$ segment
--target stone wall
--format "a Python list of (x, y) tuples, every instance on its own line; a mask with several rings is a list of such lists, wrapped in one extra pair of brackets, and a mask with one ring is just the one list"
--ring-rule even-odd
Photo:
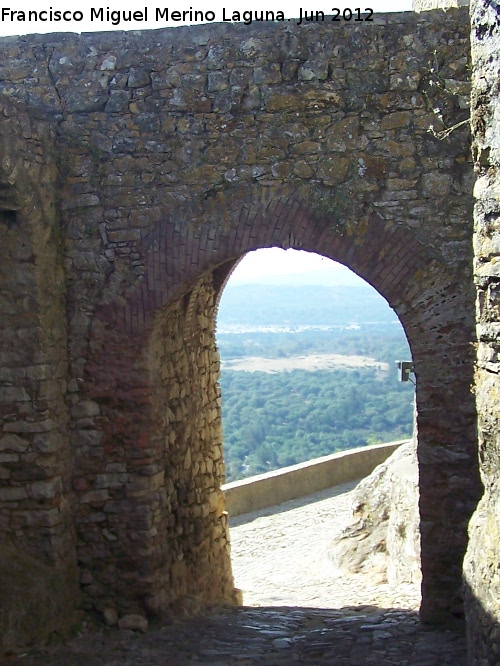
[[(406, 331), (416, 369), (424, 620), (445, 622), (461, 612), (462, 561), (467, 539), (466, 527), (481, 491), (477, 468), (476, 415), (471, 390), (474, 359), (474, 295), (472, 279), (472, 174), (466, 125), (448, 134), (445, 129), (468, 117), (469, 34), (467, 11), (385, 15), (372, 23), (215, 25), (136, 33), (63, 34), (1, 39), (1, 99), (28, 111), (30, 120), (45, 137), (32, 153), (39, 170), (29, 182), (36, 204), (22, 203), (18, 215), (48, 215), (45, 223), (17, 230), (9, 207), (2, 225), (26, 236), (26, 242), (46, 263), (7, 256), (6, 276), (19, 269), (28, 281), (25, 292), (39, 293), (41, 330), (53, 336), (42, 352), (51, 363), (50, 428), (37, 455), (19, 467), (21, 476), (62, 447), (46, 471), (54, 485), (46, 504), (56, 503), (67, 524), (60, 539), (45, 531), (43, 549), (50, 563), (71, 550), (75, 533), (85, 609), (162, 613), (183, 597), (196, 594), (206, 603), (218, 596), (233, 600), (220, 485), (222, 478), (220, 416), (214, 334), (217, 299), (229, 273), (242, 254), (259, 247), (278, 246), (315, 251), (344, 263), (374, 286), (396, 311)], [(1, 411), (2, 437), (23, 436), (31, 417), (17, 414), (8, 400), (10, 388), (22, 393), (24, 378), (6, 379)], [(30, 487), (30, 480), (12, 475), (22, 450), (8, 450), (0, 482), (13, 503)], [(4, 534), (17, 540), (17, 504), (2, 504)], [(29, 522), (19, 530), (27, 552), (38, 552), (37, 529)], [(4, 331), (7, 341), (21, 316), (18, 302)], [(32, 409), (36, 397), (27, 390), (27, 407), (16, 398), (16, 409)], [(11, 447), (23, 448), (26, 443), (2, 438)], [(12, 345), (7, 356), (7, 367), (16, 363)], [(42, 343), (31, 341), (27, 349), (35, 354)], [(64, 286), (57, 298), (52, 292), (61, 279)], [(26, 446), (41, 446), (33, 433)]]
[(166, 482), (164, 486), (159, 519), (163, 521), (162, 532), (167, 535), (168, 550), (164, 538), (159, 543), (165, 550), (163, 561), (168, 557), (171, 581), (168, 592), (170, 603), (194, 589), (207, 601), (223, 601), (231, 598), (233, 583), (229, 559), (227, 514), (224, 510), (224, 496), (220, 486), (224, 479), (224, 467), (222, 454), (222, 430), (220, 414), (221, 397), (218, 383), (220, 362), (214, 339), (215, 325), (213, 314), (216, 297), (212, 275), (201, 279), (187, 296), (159, 315), (152, 335), (149, 359), (153, 384), (161, 388), (155, 395), (152, 420), (156, 429), (152, 439), (160, 444), (162, 453), (167, 449)]
[(190, 293), (159, 313), (148, 340), (139, 340), (133, 350), (114, 328), (99, 331), (100, 345), (94, 344), (91, 351), (92, 385), (86, 394), (92, 401), (77, 402), (72, 411), (80, 414), (84, 404), (87, 413), (74, 438), (75, 466), (78, 471), (74, 484), (78, 507), (76, 514), (79, 540), (78, 557), (83, 566), (83, 591), (90, 600), (84, 606), (101, 610), (114, 607), (122, 614), (144, 610), (160, 613), (187, 596), (196, 594), (205, 603), (231, 599), (233, 586), (228, 553), (227, 516), (220, 486), (223, 479), (222, 438), (218, 381), (219, 359), (214, 344), (214, 289), (211, 276), (200, 280)]
[[(66, 287), (63, 266), (63, 240), (54, 203), (58, 176), (51, 151), (54, 139), (53, 127), (31, 117), (27, 109), (1, 96), (0, 101), (0, 342), (0, 529), (3, 549), (0, 555), (0, 570), (2, 589), (10, 589), (13, 577), (20, 578), (11, 568), (30, 561), (29, 553), (37, 557), (20, 579), (29, 580), (35, 570), (39, 581), (36, 586), (29, 584), (21, 594), (12, 596), (13, 608), (4, 605), (0, 617), (0, 632), (9, 644), (15, 643), (20, 625), (27, 639), (41, 638), (56, 630), (64, 633), (74, 621), (73, 609), (78, 605), (79, 592), (72, 513), (69, 499), (71, 464), (68, 439), (68, 412), (64, 399), (68, 376), (64, 296)], [(38, 600), (28, 597), (45, 585), (50, 587), (50, 596), (46, 588), (44, 600), (52, 599), (46, 607), (54, 609), (55, 617)]]
[(479, 421), (479, 441), (482, 479), (485, 487), (484, 495), (470, 525), (470, 540), (465, 566), (470, 663), (475, 665), (498, 664), (500, 657), (500, 584), (499, 569), (500, 473), (500, 362), (500, 163), (500, 14), (497, 4), (477, 1), (471, 4), (472, 32), (473, 78), (472, 107), (473, 150), (478, 178), (475, 188), (475, 278), (477, 287), (478, 345), (476, 382), (476, 393)]
[[(366, 477), (378, 466), (382, 463), (402, 444), (408, 440), (400, 440), (395, 442), (366, 446), (332, 454), (248, 478), (224, 484), (222, 488), (225, 496), (227, 511), (233, 517), (271, 506), (277, 505), (295, 498), (304, 497), (329, 488)], [(414, 504), (415, 513), (417, 513), (418, 499)]]

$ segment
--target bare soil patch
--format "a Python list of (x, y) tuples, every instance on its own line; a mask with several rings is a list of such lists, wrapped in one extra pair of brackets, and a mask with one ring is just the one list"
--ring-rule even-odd
[(270, 373), (287, 372), (299, 369), (309, 371), (328, 370), (342, 368), (360, 368), (372, 367), (386, 372), (390, 369), (387, 363), (380, 362), (372, 358), (358, 355), (326, 354), (313, 354), (309, 355), (281, 358), (249, 357), (228, 360), (223, 362), (223, 368), (237, 371), (262, 372)]

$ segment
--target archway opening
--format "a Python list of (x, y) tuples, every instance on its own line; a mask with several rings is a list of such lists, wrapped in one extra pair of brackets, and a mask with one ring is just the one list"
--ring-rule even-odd
[[(333, 552), (330, 560), (328, 550), (349, 519), (350, 492), (355, 484), (341, 483), (331, 490), (316, 484), (315, 459), (360, 447), (413, 437), (414, 399), (412, 382), (399, 383), (395, 359), (411, 359), (407, 338), (396, 314), (373, 288), (347, 268), (324, 257), (310, 253), (272, 248), (246, 254), (226, 282), (218, 310), (217, 338), (221, 359), (222, 414), (227, 481), (245, 480), (246, 493), (255, 480), (255, 494), (263, 493), (264, 474), (281, 469), (271, 483), (294, 485), (284, 469), (308, 461), (309, 495), (300, 499), (297, 487), (290, 490), (291, 503), (269, 507), (247, 494), (248, 507), (259, 505), (263, 509), (232, 520), (233, 564), (236, 585), (242, 587), (244, 603), (271, 605), (318, 605), (338, 602), (342, 591)], [(378, 553), (376, 578), (379, 583), (388, 578)], [(417, 478), (415, 474), (413, 505), (417, 517)], [(420, 597), (414, 584), (413, 605), (418, 608)], [(350, 603), (356, 603), (356, 591), (350, 593)], [(392, 483), (390, 475), (378, 485)], [(237, 492), (237, 484), (231, 483), (231, 492)], [(377, 507), (383, 517), (385, 508)], [(370, 596), (361, 599), (368, 604)]]
[(307, 252), (269, 248), (247, 254), (227, 281), (218, 307), (217, 339), (221, 360), (222, 413), (227, 482), (299, 463), (309, 459), (357, 447), (412, 437), (414, 414), (413, 382), (397, 382), (396, 359), (412, 359), (406, 336), (397, 316), (380, 294), (346, 267), (322, 256)]

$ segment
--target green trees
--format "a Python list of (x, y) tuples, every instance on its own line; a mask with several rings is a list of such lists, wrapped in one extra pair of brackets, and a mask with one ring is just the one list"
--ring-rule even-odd
[(378, 441), (389, 441), (411, 436), (413, 422), (413, 393), (411, 385), (397, 383), (396, 371), (383, 373), (372, 368), (365, 368), (361, 371), (342, 370), (310, 372), (303, 370), (271, 374), (261, 372), (223, 371), (221, 381), (223, 404), (223, 419), (227, 480), (234, 480), (300, 462), (312, 458)]

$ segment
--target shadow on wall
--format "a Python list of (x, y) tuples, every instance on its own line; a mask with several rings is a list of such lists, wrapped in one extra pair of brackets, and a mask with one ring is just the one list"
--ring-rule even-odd
[(44, 642), (51, 637), (66, 638), (77, 625), (79, 618), (75, 608), (75, 599), (79, 599), (79, 590), (75, 582), (75, 573), (71, 568), (60, 567), (55, 569), (45, 564), (38, 558), (32, 557), (13, 545), (1, 544), (0, 549), (0, 660), (5, 653), (17, 653)]
[(467, 610), (467, 632), (468, 664), (480, 666), (497, 666), (500, 662), (500, 626), (498, 621), (484, 606), (474, 593), (466, 578), (464, 578), (464, 597)]

